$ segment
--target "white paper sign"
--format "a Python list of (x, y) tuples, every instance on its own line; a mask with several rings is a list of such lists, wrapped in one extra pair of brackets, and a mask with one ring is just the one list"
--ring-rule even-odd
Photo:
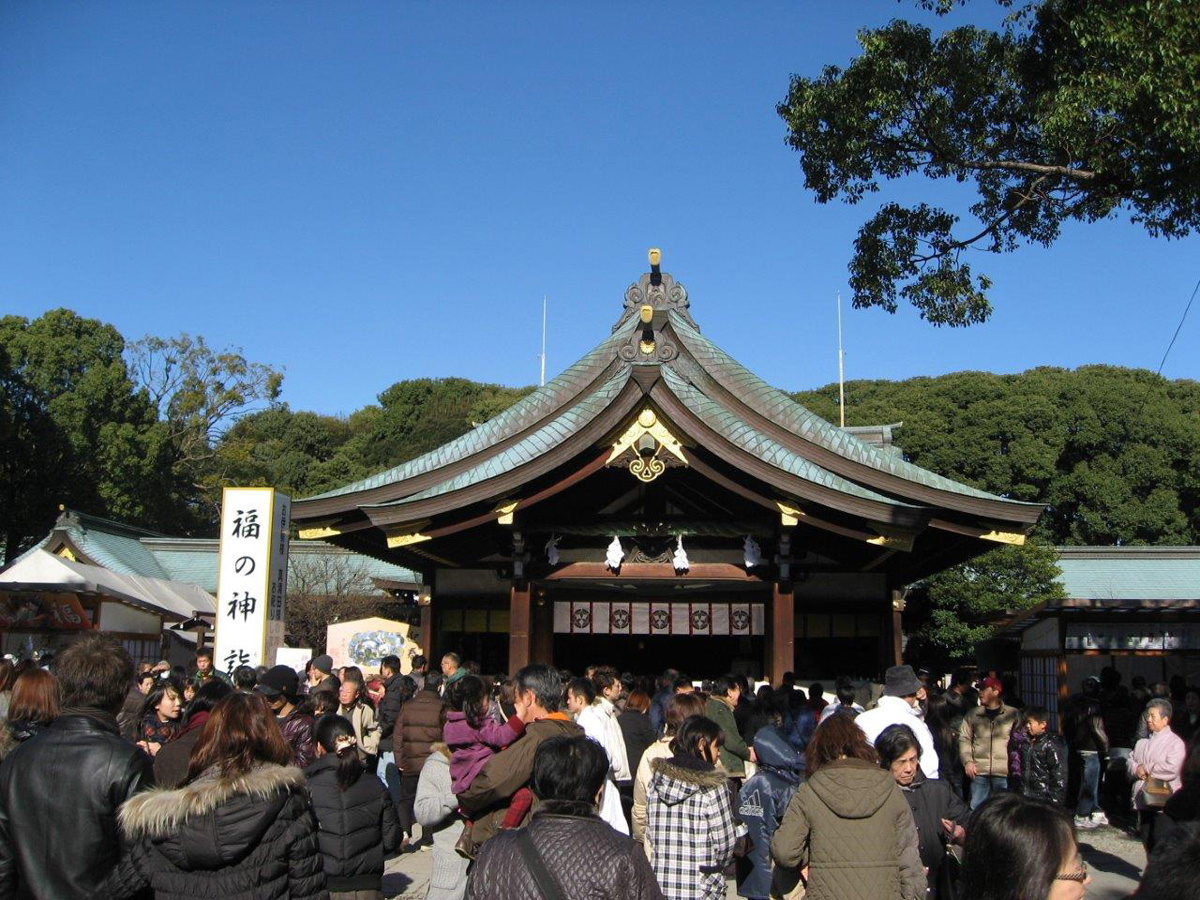
[[(216, 667), (229, 672), (241, 665), (255, 666), (269, 664), (282, 640), (291, 499), (268, 488), (226, 488), (223, 493), (218, 578), (218, 600), (216, 622)], [(268, 653), (268, 636), (275, 639)]]

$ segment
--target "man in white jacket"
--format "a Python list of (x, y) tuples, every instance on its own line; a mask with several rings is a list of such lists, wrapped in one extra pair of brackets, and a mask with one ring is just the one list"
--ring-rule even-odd
[(618, 713), (613, 701), (620, 696), (622, 686), (616, 671), (608, 667), (598, 667), (592, 680), (598, 692), (596, 700), (578, 714), (577, 721), (588, 736), (603, 746), (611, 762), (613, 778), (618, 784), (633, 781), (623, 735), (617, 719)]
[(929, 728), (920, 718), (917, 696), (923, 686), (910, 665), (891, 666), (886, 672), (884, 689), (877, 706), (858, 715), (854, 720), (872, 744), (883, 730), (892, 725), (905, 725), (914, 732), (921, 747), (920, 766), (926, 777), (933, 780), (939, 777), (939, 760)]

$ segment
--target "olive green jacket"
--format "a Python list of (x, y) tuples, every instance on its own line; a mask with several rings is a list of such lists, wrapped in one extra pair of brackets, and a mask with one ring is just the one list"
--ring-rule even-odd
[(729, 706), (716, 697), (710, 697), (705, 707), (705, 716), (720, 726), (724, 734), (724, 744), (720, 750), (719, 760), (730, 776), (740, 778), (745, 776), (745, 762), (750, 759), (750, 750), (740, 733), (732, 711)]
[(823, 766), (796, 791), (770, 844), (771, 855), (777, 864), (793, 869), (810, 867), (806, 900), (923, 900), (928, 886), (919, 853), (919, 841), (912, 813), (890, 772), (860, 759), (841, 759)]

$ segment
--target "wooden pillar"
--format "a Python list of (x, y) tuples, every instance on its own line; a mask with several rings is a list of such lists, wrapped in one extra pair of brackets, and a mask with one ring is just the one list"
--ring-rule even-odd
[(794, 594), (790, 583), (783, 583), (776, 581), (773, 586), (771, 611), (770, 664), (769, 676), (771, 684), (777, 687), (782, 683), (784, 672), (794, 671), (795, 663), (795, 623)]
[(432, 601), (420, 606), (421, 651), (430, 665), (434, 662), (432, 653), (433, 641), (433, 628)]
[(511, 588), (510, 607), (509, 673), (513, 675), (530, 662), (531, 648), (530, 638), (531, 614), (531, 590), (528, 582), (524, 582), (520, 588), (515, 582)]
[(532, 623), (530, 640), (531, 646), (531, 662), (550, 665), (553, 661), (553, 606), (551, 601), (547, 598), (544, 590), (535, 590), (534, 600), (532, 608)]
[(887, 639), (885, 650), (887, 657), (883, 660), (885, 667), (903, 664), (903, 636), (902, 613), (905, 607), (906, 590), (892, 590), (890, 596), (890, 602), (885, 613), (885, 632)]

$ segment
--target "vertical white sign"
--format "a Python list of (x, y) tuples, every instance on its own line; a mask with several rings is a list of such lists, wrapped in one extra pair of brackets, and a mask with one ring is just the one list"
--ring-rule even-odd
[(218, 578), (218, 603), (216, 621), (216, 667), (229, 672), (241, 665), (270, 665), (274, 654), (268, 655), (268, 638), (273, 629), (281, 645), (286, 577), (290, 499), (269, 488), (226, 488), (223, 493)]

